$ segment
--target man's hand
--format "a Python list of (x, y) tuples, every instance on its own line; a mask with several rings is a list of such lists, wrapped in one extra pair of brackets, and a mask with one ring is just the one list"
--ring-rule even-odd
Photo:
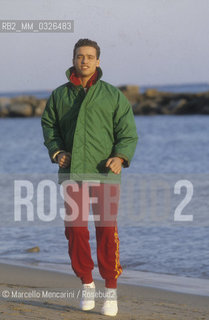
[(121, 172), (122, 165), (122, 161), (121, 161), (122, 159), (118, 157), (112, 157), (114, 158), (109, 158), (106, 163), (106, 167), (109, 167), (113, 173), (118, 174)]
[(58, 163), (61, 168), (68, 168), (70, 165), (71, 156), (69, 152), (60, 152), (57, 157)]

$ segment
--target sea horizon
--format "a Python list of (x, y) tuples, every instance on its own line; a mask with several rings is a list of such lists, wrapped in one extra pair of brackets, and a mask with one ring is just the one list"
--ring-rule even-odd
[[(198, 93), (205, 92), (209, 91), (209, 83), (205, 82), (200, 82), (196, 83), (192, 83), (172, 84), (164, 84), (156, 85), (154, 84), (146, 85), (130, 84), (133, 85), (139, 86), (139, 91), (140, 93), (144, 93), (147, 89), (155, 89), (162, 92), (181, 93)], [(41, 99), (48, 98), (50, 94), (55, 88), (51, 89), (46, 89), (26, 90), (22, 90), (0, 91), (0, 97), (5, 97), (12, 98), (18, 96), (27, 95), (34, 96), (37, 98)], [(129, 84), (122, 84), (117, 86), (117, 87), (129, 85)]]

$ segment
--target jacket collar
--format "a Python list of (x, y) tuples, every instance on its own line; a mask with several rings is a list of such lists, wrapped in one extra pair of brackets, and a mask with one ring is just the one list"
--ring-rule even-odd
[[(69, 82), (75, 86), (80, 86), (81, 84), (79, 77), (76, 75), (76, 71), (74, 66), (73, 66), (68, 69), (67, 69), (66, 73), (67, 79), (68, 77)], [(102, 76), (102, 71), (100, 67), (97, 67), (95, 72), (92, 76), (88, 81), (87, 84), (87, 89), (88, 89), (99, 80)]]

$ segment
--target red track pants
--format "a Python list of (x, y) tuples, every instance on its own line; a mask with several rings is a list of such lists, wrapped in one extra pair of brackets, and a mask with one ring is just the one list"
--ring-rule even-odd
[(119, 240), (117, 228), (117, 216), (119, 200), (120, 188), (120, 184), (102, 184), (96, 185), (89, 182), (79, 182), (67, 185), (64, 192), (66, 213), (65, 220), (65, 235), (68, 241), (68, 250), (71, 261), (72, 267), (76, 275), (81, 279), (82, 283), (91, 283), (93, 280), (92, 275), (92, 271), (94, 267), (94, 263), (91, 256), (91, 251), (89, 241), (88, 219), (90, 206), (90, 197), (91, 199), (92, 209), (94, 217), (94, 221), (96, 229), (97, 253), (97, 257), (99, 270), (102, 277), (105, 281), (105, 286), (109, 288), (117, 288), (117, 279), (122, 272), (122, 270), (119, 259)]

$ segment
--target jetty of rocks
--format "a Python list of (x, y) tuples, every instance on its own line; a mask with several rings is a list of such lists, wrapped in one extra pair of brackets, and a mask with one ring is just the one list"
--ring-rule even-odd
[[(121, 86), (119, 88), (129, 100), (133, 108), (134, 115), (180, 115), (203, 114), (209, 114), (209, 91), (201, 93), (178, 93), (164, 92), (151, 88), (140, 94), (140, 90), (139, 86), (129, 85)], [(40, 117), (45, 107), (47, 99), (39, 99), (33, 96), (24, 95), (11, 98), (5, 97), (0, 97), (0, 117)]]

